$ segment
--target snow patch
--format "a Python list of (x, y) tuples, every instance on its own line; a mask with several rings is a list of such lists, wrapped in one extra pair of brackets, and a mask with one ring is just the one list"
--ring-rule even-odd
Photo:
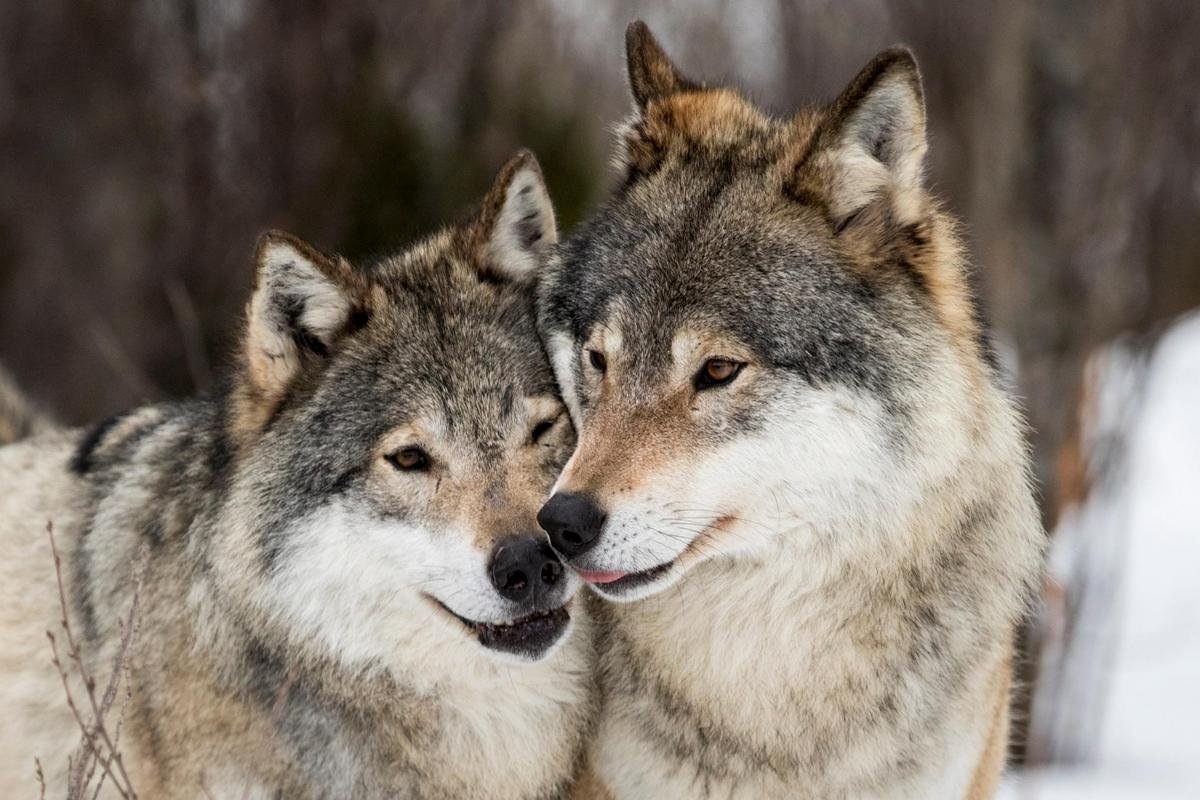
[(1200, 797), (1200, 315), (1185, 316), (1161, 339), (1146, 363), (1128, 346), (1115, 345), (1102, 356), (1094, 402), (1084, 434), (1090, 473), (1098, 478), (1084, 504), (1064, 515), (1054, 540), (1049, 571), (1077, 604), (1069, 618), (1074, 629), (1065, 649), (1047, 651), (1043, 668), (1049, 682), (1035, 694), (1032, 737), (1057, 759), (1072, 766), (1014, 776), (1007, 781), (1000, 797), (1025, 800), (1136, 798), (1167, 800)]

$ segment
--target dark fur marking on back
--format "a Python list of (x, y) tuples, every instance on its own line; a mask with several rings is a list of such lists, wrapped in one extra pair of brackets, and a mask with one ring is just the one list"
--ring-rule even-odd
[(105, 437), (126, 415), (122, 413), (111, 416), (92, 427), (85, 436), (79, 445), (70, 463), (70, 469), (74, 472), (81, 475), (87, 474), (95, 465), (93, 456)]

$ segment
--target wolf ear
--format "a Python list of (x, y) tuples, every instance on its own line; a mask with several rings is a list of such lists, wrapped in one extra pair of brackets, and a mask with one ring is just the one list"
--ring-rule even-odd
[(244, 348), (249, 380), (257, 400), (274, 403), (309, 361), (325, 358), (351, 326), (352, 320), (362, 313), (356, 309), (351, 268), (344, 260), (324, 255), (297, 238), (272, 230), (259, 238), (256, 254), (256, 280), (249, 306)]
[(534, 275), (545, 262), (558, 239), (553, 207), (538, 162), (531, 152), (522, 149), (502, 167), (485, 199), (474, 230), (476, 258), (481, 275), (488, 278), (512, 281), (522, 281)]
[(890, 195), (895, 212), (904, 221), (912, 221), (919, 209), (926, 142), (926, 123), (921, 79), (913, 53), (905, 47), (894, 47), (880, 53), (864, 68), (828, 109), (824, 120), (820, 124), (801, 163), (800, 173), (807, 169), (818, 170), (820, 191), (825, 198), (832, 216), (839, 226), (879, 195)]
[(632, 95), (639, 111), (644, 112), (651, 101), (679, 92), (699, 88), (696, 84), (685, 77), (678, 71), (645, 23), (638, 19), (629, 25), (626, 32), (626, 48), (628, 75)]

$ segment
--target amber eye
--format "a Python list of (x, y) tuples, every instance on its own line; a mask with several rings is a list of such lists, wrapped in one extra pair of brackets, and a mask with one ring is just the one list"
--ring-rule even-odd
[(386, 456), (386, 460), (396, 469), (400, 471), (426, 471), (430, 465), (430, 460), (425, 451), (418, 447), (411, 446), (400, 449)]
[(607, 364), (605, 355), (599, 351), (595, 350), (588, 350), (589, 362), (593, 368), (602, 373), (606, 372)]
[(744, 364), (726, 358), (711, 358), (706, 361), (695, 377), (694, 382), (696, 390), (701, 390), (726, 385), (733, 381), (741, 370)]

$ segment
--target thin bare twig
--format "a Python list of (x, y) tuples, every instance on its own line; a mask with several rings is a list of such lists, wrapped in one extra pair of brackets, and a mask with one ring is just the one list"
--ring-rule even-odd
[(39, 800), (45, 800), (46, 794), (46, 785), (43, 768), (40, 759), (35, 757), (35, 774), (39, 789)]
[(95, 696), (96, 681), (84, 665), (80, 649), (69, 620), (70, 615), (62, 575), (61, 556), (54, 538), (52, 522), (47, 523), (47, 532), (51, 547), (62, 614), (60, 626), (66, 638), (66, 654), (82, 680), (93, 716), (91, 724), (85, 721), (71, 690), (69, 674), (59, 655), (57, 639), (51, 631), (46, 632), (52, 648), (52, 662), (59, 674), (69, 707), (81, 730), (81, 745), (78, 757), (68, 761), (68, 800), (82, 800), (98, 765), (101, 772), (93, 797), (97, 796), (105, 779), (111, 780), (122, 799), (133, 800), (137, 798), (117, 744), (126, 706), (122, 706), (116, 736), (110, 735), (105, 719), (115, 701), (122, 677), (129, 679), (127, 655), (134, 636), (147, 555), (145, 547), (141, 548), (128, 619), (120, 623), (121, 633), (111, 675), (100, 700)]
[[(83, 741), (80, 758), (75, 761), (71, 770), (74, 774), (69, 778), (67, 796), (68, 800), (82, 800), (83, 792), (86, 787), (82, 782), (84, 773), (81, 764), (85, 762), (84, 754), (90, 754), (97, 758), (100, 758), (100, 747), (97, 743), (97, 738), (83, 718), (74, 699), (69, 683), (69, 676), (58, 655), (57, 644), (52, 632), (47, 631), (53, 653), (52, 662), (59, 674), (69, 707), (82, 733)], [(131, 800), (135, 796), (127, 793), (118, 779), (112, 773), (107, 759), (101, 759), (100, 763), (105, 773), (110, 776), (122, 797)]]
[[(141, 566), (135, 581), (135, 590), (128, 621), (119, 621), (121, 632), (120, 648), (114, 663), (113, 671), (101, 705), (103, 713), (107, 715), (114, 699), (117, 687), (119, 683), (118, 676), (123, 675), (125, 686), (124, 698), (119, 710), (113, 737), (114, 745), (119, 745), (126, 712), (132, 700), (132, 679), (128, 661), (125, 656), (136, 633), (137, 627), (136, 613), (146, 558), (144, 545), (140, 559)], [(105, 774), (102, 772), (98, 780), (92, 798), (96, 800), (104, 784)], [(88, 773), (89, 783), (94, 772), (96, 764), (100, 759), (96, 759)], [(106, 759), (110, 764), (112, 759), (111, 753)]]

